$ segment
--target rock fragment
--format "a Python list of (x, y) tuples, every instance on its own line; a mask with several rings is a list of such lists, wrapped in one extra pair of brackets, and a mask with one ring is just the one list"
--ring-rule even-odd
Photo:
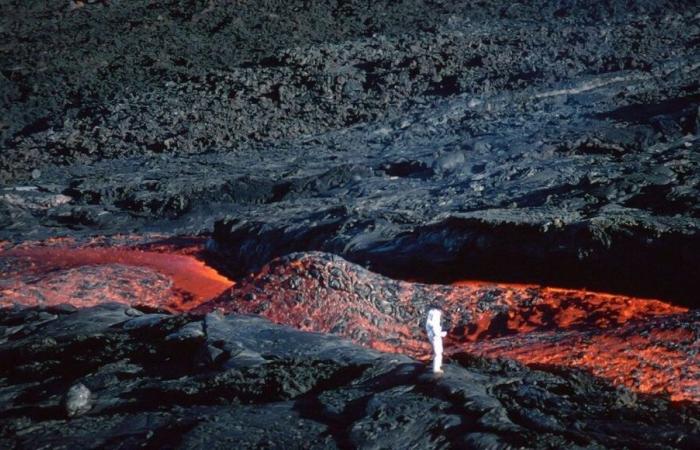
[(198, 321), (196, 322), (191, 322), (181, 328), (175, 332), (171, 333), (166, 336), (166, 341), (176, 342), (180, 342), (198, 340), (205, 338), (205, 334), (202, 322)]
[(92, 406), (91, 396), (91, 392), (83, 383), (77, 383), (70, 387), (64, 398), (64, 406), (66, 414), (70, 418), (79, 416), (90, 410)]

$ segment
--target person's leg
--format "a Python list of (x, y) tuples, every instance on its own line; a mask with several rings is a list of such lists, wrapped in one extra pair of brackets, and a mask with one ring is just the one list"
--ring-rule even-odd
[(443, 349), (442, 340), (440, 337), (436, 337), (432, 342), (434, 351), (433, 366), (433, 372), (436, 373), (442, 372), (442, 359)]
[(433, 360), (433, 371), (434, 373), (438, 373), (442, 372), (442, 367), (441, 369), (442, 361), (442, 354), (440, 354), (436, 353)]

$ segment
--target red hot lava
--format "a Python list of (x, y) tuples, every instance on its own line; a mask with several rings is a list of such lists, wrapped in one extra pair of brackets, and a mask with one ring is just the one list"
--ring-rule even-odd
[(261, 314), (276, 322), (287, 324), (306, 330), (339, 334), (377, 350), (405, 353), (424, 360), (431, 354), (422, 326), (427, 310), (434, 305), (444, 311), (443, 328), (450, 330), (444, 349), (447, 355), (468, 351), (486, 356), (512, 358), (524, 363), (541, 363), (586, 369), (596, 375), (644, 393), (669, 393), (672, 399), (700, 401), (700, 367), (698, 363), (700, 328), (699, 313), (658, 301), (577, 290), (544, 288), (538, 286), (464, 282), (452, 286), (411, 283), (388, 279), (336, 257), (317, 252), (278, 259), (238, 285), (229, 295), (198, 308), (205, 311), (220, 307), (226, 311)]
[(31, 247), (6, 251), (0, 254), (2, 277), (0, 281), (0, 305), (18, 304), (30, 306), (66, 303), (81, 307), (86, 307), (109, 301), (163, 308), (175, 312), (187, 311), (217, 296), (234, 283), (191, 255), (164, 252), (146, 251), (133, 248), (105, 248)]
[(444, 311), (443, 327), (449, 331), (445, 349), (447, 355), (465, 351), (486, 356), (511, 358), (526, 364), (544, 364), (585, 369), (612, 382), (645, 393), (667, 393), (675, 400), (700, 401), (700, 313), (658, 301), (576, 290), (546, 288), (538, 286), (473, 282), (461, 282), (451, 286), (414, 283), (391, 280), (331, 255), (319, 253), (298, 254), (276, 260), (229, 291), (233, 283), (196, 258), (201, 242), (185, 248), (164, 244), (149, 245), (145, 251), (132, 248), (66, 248), (25, 246), (0, 253), (0, 306), (14, 304), (32, 305), (68, 303), (81, 307), (112, 301), (164, 308), (174, 312), (207, 312), (218, 308), (224, 311), (261, 314), (276, 322), (306, 330), (344, 335), (357, 343), (383, 351), (401, 352), (423, 360), (431, 354), (422, 326), (426, 311), (434, 305)]

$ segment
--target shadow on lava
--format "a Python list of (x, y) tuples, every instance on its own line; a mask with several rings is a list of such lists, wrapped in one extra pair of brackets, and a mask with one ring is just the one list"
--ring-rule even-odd
[[(507, 283), (526, 283), (610, 292), (631, 296), (662, 299), (685, 307), (698, 307), (698, 281), (700, 277), (700, 240), (695, 234), (678, 231), (657, 232), (646, 228), (643, 223), (620, 224), (596, 221), (537, 224), (501, 219), (497, 212), (491, 222), (477, 217), (451, 217), (398, 233), (376, 221), (361, 221), (345, 208), (331, 208), (313, 217), (314, 226), (305, 228), (303, 232), (292, 226), (275, 226), (254, 222), (239, 222), (233, 219), (216, 222), (212, 236), (213, 250), (225, 256), (236, 278), (256, 271), (272, 259), (296, 252), (320, 251), (337, 254), (374, 272), (399, 280), (409, 280), (430, 283), (448, 283), (468, 279)], [(582, 181), (581, 192), (596, 188), (590, 181)]]
[(215, 245), (214, 241), (208, 235), (201, 235), (199, 236), (174, 236), (156, 240), (134, 246), (135, 249), (147, 251), (166, 253), (176, 253), (192, 256), (220, 274), (234, 281), (241, 276), (231, 265), (225, 256), (218, 252), (210, 250)]
[[(643, 392), (615, 382), (608, 377), (600, 376), (593, 374), (589, 370), (558, 364), (529, 363), (523, 364), (508, 357), (494, 356), (481, 356), (468, 352), (459, 352), (451, 355), (448, 361), (465, 368), (478, 370), (495, 375), (506, 376), (510, 373), (519, 372), (521, 367), (525, 366), (530, 370), (543, 372), (557, 376), (566, 381), (558, 386), (550, 387), (549, 391), (565, 397), (579, 397), (611, 394), (620, 396), (621, 400), (629, 405), (646, 402), (654, 402), (660, 399), (671, 400), (671, 405), (678, 410), (687, 410), (691, 416), (697, 413), (700, 403), (697, 399), (674, 399), (670, 392)], [(511, 398), (514, 403), (522, 402), (522, 396), (514, 393), (502, 397)], [(556, 405), (551, 404), (547, 407), (556, 410)], [(514, 391), (518, 390), (517, 385)]]

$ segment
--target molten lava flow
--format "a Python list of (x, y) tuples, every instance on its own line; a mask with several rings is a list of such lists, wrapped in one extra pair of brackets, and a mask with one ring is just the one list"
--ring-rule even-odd
[[(577, 290), (539, 287), (530, 285), (503, 285), (493, 284), (492, 288), (501, 290), (510, 305), (504, 327), (507, 331), (476, 340), (471, 336), (451, 335), (451, 352), (466, 351), (485, 356), (511, 358), (526, 364), (546, 364), (582, 368), (596, 375), (647, 393), (668, 392), (673, 400), (700, 400), (700, 365), (697, 356), (700, 349), (698, 315), (683, 308), (658, 301)], [(489, 284), (479, 282), (459, 282), (457, 286), (470, 288), (474, 295)], [(485, 313), (477, 321), (493, 324), (494, 316)], [(537, 292), (536, 298), (527, 298), (522, 292)]]
[(697, 356), (700, 352), (700, 314), (694, 313), (658, 317), (643, 321), (632, 321), (621, 327), (601, 330), (594, 329), (559, 332), (543, 332), (527, 333), (477, 342), (468, 343), (453, 347), (453, 352), (459, 350), (486, 356), (494, 356), (514, 359), (526, 364), (540, 364), (582, 368), (594, 374), (645, 393), (668, 393), (673, 400), (689, 400), (700, 401), (700, 362)]
[(141, 242), (139, 248), (40, 246), (25, 245), (0, 252), (0, 305), (46, 305), (66, 303), (84, 307), (110, 301), (164, 308), (174, 312), (190, 311), (207, 312), (217, 309), (232, 312), (261, 314), (272, 320), (306, 330), (344, 335), (357, 343), (383, 351), (404, 353), (425, 360), (431, 353), (422, 325), (429, 307), (443, 309), (443, 328), (450, 331), (445, 341), (445, 354), (468, 352), (486, 356), (511, 358), (526, 364), (542, 364), (581, 368), (618, 384), (646, 393), (667, 393), (675, 400), (700, 401), (700, 311), (691, 311), (659, 301), (577, 290), (548, 288), (538, 286), (476, 282), (462, 282), (449, 286), (396, 281), (373, 273), (333, 255), (318, 253), (297, 254), (277, 259), (229, 291), (233, 283), (196, 258), (205, 244), (200, 238)]
[(425, 314), (431, 306), (444, 310), (443, 328), (450, 330), (444, 343), (447, 355), (467, 351), (487, 356), (512, 358), (525, 363), (551, 364), (585, 369), (619, 384), (647, 393), (669, 393), (674, 400), (700, 400), (700, 378), (697, 359), (700, 328), (697, 313), (658, 301), (576, 290), (476, 282), (463, 282), (453, 286), (418, 284), (387, 279), (334, 256), (320, 253), (310, 253), (279, 258), (237, 286), (229, 295), (203, 305), (197, 310), (206, 312), (218, 307), (226, 311), (261, 314), (276, 322), (312, 331), (340, 334), (360, 344), (384, 351), (405, 353), (418, 358), (428, 358), (430, 351), (422, 326)]
[(88, 306), (108, 301), (161, 307), (176, 312), (186, 311), (219, 295), (234, 283), (192, 256), (172, 253), (145, 251), (127, 248), (105, 248), (31, 247), (11, 250), (0, 253), (0, 260), (3, 264), (0, 282), (0, 305), (17, 304), (27, 305), (69, 303), (79, 306)]

